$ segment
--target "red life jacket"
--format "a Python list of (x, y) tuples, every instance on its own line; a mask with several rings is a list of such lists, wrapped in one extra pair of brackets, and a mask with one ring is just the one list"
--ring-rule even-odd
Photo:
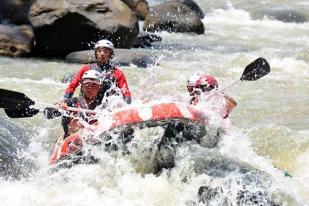
[[(104, 74), (104, 67), (102, 71), (102, 69), (99, 65), (95, 63), (96, 64), (91, 64), (85, 65), (77, 72), (65, 91), (65, 97), (71, 98), (72, 97), (75, 90), (80, 84), (82, 77), (86, 71), (90, 70), (91, 69), (96, 70)], [(115, 79), (116, 86), (120, 89), (122, 94), (124, 98), (127, 97), (131, 97), (131, 93), (128, 86), (125, 76), (122, 71), (117, 68), (118, 67), (113, 67), (107, 64), (106, 69), (106, 74), (111, 74)], [(104, 95), (105, 94), (101, 95), (104, 96)]]

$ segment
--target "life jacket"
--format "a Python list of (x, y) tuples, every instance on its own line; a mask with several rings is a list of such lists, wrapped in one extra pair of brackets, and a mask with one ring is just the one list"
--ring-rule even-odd
[[(80, 97), (74, 97), (64, 101), (66, 102), (68, 106), (77, 108), (88, 109), (94, 109), (95, 107), (95, 103), (92, 105), (88, 106), (85, 101), (83, 96), (78, 96)], [(78, 129), (78, 127), (74, 128), (72, 128), (72, 123), (71, 125), (72, 118), (67, 116), (63, 116), (61, 122), (64, 132), (64, 138), (66, 138), (71, 132), (75, 130), (77, 131)], [(91, 115), (88, 115), (84, 113), (80, 112), (79, 115), (79, 117), (89, 124), (93, 124), (98, 121), (95, 119), (91, 118)], [(70, 112), (69, 115), (73, 113), (71, 112)], [(70, 128), (69, 126), (70, 124)]]
[[(94, 107), (98, 106), (96, 101), (93, 104), (89, 105), (88, 106), (83, 96), (78, 96), (80, 97), (75, 97), (68, 100), (66, 102), (68, 106), (73, 107), (85, 109), (89, 109), (92, 110), (96, 108)], [(83, 120), (89, 123), (90, 118), (88, 118), (92, 115), (88, 115), (84, 113), (80, 112), (79, 115)]]
[(106, 64), (102, 66), (101, 66), (96, 63), (94, 63), (89, 65), (89, 70), (95, 70), (101, 73), (102, 75), (101, 89), (97, 96), (96, 101), (100, 102), (101, 103), (104, 97), (107, 97), (113, 95), (117, 92), (117, 88), (119, 87), (118, 83), (114, 75), (112, 74), (115, 72), (116, 68), (110, 64)]
[(68, 99), (72, 97), (76, 88), (80, 85), (82, 78), (83, 74), (90, 69), (98, 71), (103, 74), (103, 75), (105, 79), (104, 83), (100, 92), (99, 91), (98, 101), (101, 101), (104, 96), (105, 92), (109, 90), (111, 88), (111, 84), (115, 86), (115, 88), (119, 88), (123, 98), (124, 98), (129, 101), (127, 103), (131, 103), (131, 93), (128, 86), (126, 79), (122, 71), (120, 70), (116, 67), (112, 65), (108, 64), (101, 66), (96, 63), (92, 64), (89, 64), (84, 66), (77, 72), (72, 80), (68, 86), (65, 92), (64, 99)]

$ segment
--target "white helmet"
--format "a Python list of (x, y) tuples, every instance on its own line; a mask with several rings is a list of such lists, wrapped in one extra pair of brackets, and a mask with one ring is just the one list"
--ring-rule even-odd
[(187, 87), (192, 87), (196, 86), (196, 82), (202, 77), (202, 74), (198, 73), (192, 75), (188, 78), (187, 83)]
[(102, 77), (101, 73), (95, 70), (89, 70), (85, 72), (82, 78), (82, 84), (89, 83), (87, 82), (91, 82), (95, 83), (100, 84), (100, 82), (102, 78)]
[(197, 94), (201, 92), (208, 92), (214, 89), (217, 89), (218, 87), (218, 83), (216, 79), (212, 76), (204, 74), (192, 74), (187, 81), (187, 88), (191, 96), (192, 95)]
[(99, 48), (99, 47), (103, 47), (111, 49), (113, 52), (114, 50), (114, 46), (112, 42), (108, 40), (100, 40), (95, 44), (94, 48), (95, 50)]

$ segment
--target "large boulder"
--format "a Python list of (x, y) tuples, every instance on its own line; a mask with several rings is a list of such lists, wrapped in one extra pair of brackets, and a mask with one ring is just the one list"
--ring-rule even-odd
[(178, 1), (170, 1), (158, 5), (152, 8), (152, 10), (147, 17), (145, 21), (143, 29), (150, 32), (160, 31), (177, 32), (194, 32), (198, 34), (203, 34), (205, 29), (203, 24), (199, 16), (186, 5)]
[(22, 24), (29, 24), (28, 13), (30, 7), (34, 0), (1, 0), (0, 13), (0, 21), (3, 21), (19, 25)]
[(200, 7), (199, 7), (197, 3), (192, 0), (177, 0), (177, 1), (186, 5), (187, 6), (199, 16), (199, 18), (203, 19), (205, 15), (204, 14), (204, 13)]
[(144, 48), (151, 47), (153, 42), (161, 42), (162, 40), (163, 39), (159, 36), (155, 34), (143, 32), (141, 33), (140, 33), (134, 42), (132, 46), (132, 47), (137, 48)]
[[(187, 161), (192, 163), (192, 167), (196, 174), (200, 174), (209, 176), (210, 181), (204, 181), (203, 185), (198, 188), (198, 205), (213, 205), (228, 206), (230, 202), (235, 202), (234, 206), (248, 205), (279, 206), (284, 205), (281, 201), (288, 197), (288, 196), (277, 189), (272, 188), (276, 182), (274, 178), (269, 174), (255, 168), (247, 163), (227, 157), (221, 154), (220, 151), (215, 149), (211, 150), (196, 148), (190, 155)], [(234, 195), (225, 195), (232, 193)]]
[(139, 19), (144, 20), (148, 14), (149, 10), (148, 2), (145, 0), (121, 0), (126, 4), (135, 12)]
[(26, 25), (17, 26), (13, 25), (0, 25), (0, 55), (4, 56), (15, 57), (20, 57), (29, 55), (31, 52), (34, 46), (34, 35), (32, 30), (30, 26)]
[(73, 0), (69, 1), (63, 0), (36, 0), (31, 7), (29, 13), (29, 18), (33, 27), (37, 44), (37, 52), (46, 56), (55, 56), (64, 57), (69, 53), (75, 51), (89, 49), (89, 46), (100, 39), (105, 38), (110, 39), (114, 43), (116, 47), (125, 48), (130, 48), (132, 44), (139, 32), (138, 21), (135, 15), (126, 4), (119, 0)]
[[(144, 51), (133, 49), (115, 49), (115, 56), (112, 60), (114, 64), (121, 66), (125, 66), (134, 65), (138, 67), (142, 67), (144, 68), (155, 64), (156, 62), (156, 57), (151, 55), (151, 54)], [(96, 62), (96, 61), (93, 50), (87, 50), (85, 51), (79, 51), (71, 53), (66, 57), (66, 61), (72, 63), (80, 63), (84, 64)]]

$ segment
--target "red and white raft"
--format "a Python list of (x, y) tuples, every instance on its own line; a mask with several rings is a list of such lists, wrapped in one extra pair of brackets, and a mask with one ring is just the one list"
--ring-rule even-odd
[(59, 162), (64, 159), (69, 159), (69, 157), (82, 151), (83, 143), (84, 145), (85, 140), (82, 136), (84, 130), (89, 130), (90, 128), (96, 132), (100, 131), (100, 134), (111, 131), (116, 130), (118, 131), (125, 126), (125, 127), (137, 125), (144, 125), (154, 127), (152, 126), (168, 124), (171, 122), (180, 122), (184, 125), (198, 125), (203, 127), (207, 125), (208, 119), (207, 115), (203, 112), (191, 106), (186, 106), (181, 104), (173, 103), (157, 103), (159, 104), (148, 105), (144, 105), (138, 108), (126, 107), (120, 110), (111, 113), (99, 119), (98, 124), (92, 125), (88, 128), (84, 128), (64, 139), (60, 137), (57, 142), (53, 153), (50, 160), (50, 164), (55, 164)]

